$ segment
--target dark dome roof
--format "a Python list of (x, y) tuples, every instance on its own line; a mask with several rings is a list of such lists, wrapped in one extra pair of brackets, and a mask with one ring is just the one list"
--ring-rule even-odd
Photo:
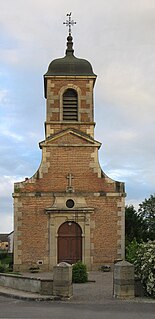
[(83, 59), (76, 58), (73, 53), (74, 53), (73, 46), (72, 37), (70, 34), (67, 38), (67, 46), (66, 55), (65, 57), (56, 59), (51, 62), (48, 68), (48, 70), (45, 76), (50, 76), (57, 75), (55, 76), (62, 75), (76, 75), (95, 76), (91, 65), (87, 60)]
[(53, 60), (50, 64), (47, 72), (45, 75), (95, 75), (93, 72), (91, 64), (86, 60), (77, 58), (73, 55), (70, 56), (66, 55), (65, 57)]

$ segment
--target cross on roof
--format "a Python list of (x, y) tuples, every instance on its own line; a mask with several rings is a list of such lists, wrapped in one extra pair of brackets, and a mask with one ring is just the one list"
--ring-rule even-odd
[(65, 16), (69, 17), (68, 18), (68, 20), (65, 20), (67, 21), (62, 23), (65, 24), (68, 28), (69, 26), (69, 35), (71, 35), (71, 27), (75, 24), (77, 23), (73, 20), (71, 20), (71, 15), (72, 13), (71, 12)]

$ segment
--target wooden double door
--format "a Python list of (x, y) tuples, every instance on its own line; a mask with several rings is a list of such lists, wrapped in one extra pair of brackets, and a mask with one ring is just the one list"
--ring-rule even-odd
[(59, 227), (58, 234), (58, 263), (62, 262), (66, 262), (72, 264), (76, 263), (77, 261), (82, 260), (82, 231), (80, 226), (75, 222), (70, 221), (64, 223)]

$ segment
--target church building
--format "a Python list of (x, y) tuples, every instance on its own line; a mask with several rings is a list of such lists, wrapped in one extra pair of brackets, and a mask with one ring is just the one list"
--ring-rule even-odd
[(96, 77), (91, 65), (87, 60), (74, 57), (73, 42), (71, 31), (71, 18), (69, 14), (69, 34), (67, 38), (67, 47), (65, 57), (53, 60), (49, 65), (48, 70), (44, 77), (44, 88), (46, 103), (45, 139), (39, 143), (42, 154), (42, 161), (37, 171), (31, 178), (27, 178), (22, 182), (15, 183), (13, 196), (14, 200), (14, 271), (26, 271), (38, 265), (41, 271), (52, 270), (55, 265), (63, 261), (72, 264), (80, 260), (87, 265), (87, 270), (94, 270), (105, 264), (112, 265), (115, 261), (124, 257), (124, 242), (125, 196), (124, 183), (112, 180), (101, 169), (98, 159), (98, 153), (101, 143), (94, 139), (94, 107), (93, 94)]

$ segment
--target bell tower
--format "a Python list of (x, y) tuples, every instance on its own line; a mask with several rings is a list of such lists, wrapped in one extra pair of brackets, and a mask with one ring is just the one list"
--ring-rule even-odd
[(84, 132), (92, 137), (94, 136), (94, 121), (93, 90), (96, 78), (91, 65), (87, 60), (78, 58), (74, 56), (73, 43), (73, 39), (71, 33), (71, 27), (75, 22), (71, 18), (71, 14), (69, 14), (69, 20), (65, 23), (69, 28), (69, 34), (67, 38), (67, 47), (65, 57), (53, 60), (49, 65), (48, 70), (44, 77), (45, 98), (47, 99), (46, 106), (46, 111), (45, 134), (46, 138), (53, 134), (68, 128), (73, 128)]
[(124, 257), (124, 246), (125, 194), (124, 183), (113, 180), (104, 173), (99, 164), (98, 153), (101, 143), (94, 139), (94, 115), (93, 92), (96, 78), (91, 65), (87, 60), (75, 57), (73, 47), (73, 39), (71, 33), (71, 26), (75, 23), (68, 14), (68, 19), (65, 23), (69, 28), (69, 33), (67, 37), (67, 49), (64, 57), (55, 59), (49, 64), (48, 69), (44, 77), (44, 88), (46, 103), (45, 140), (39, 143), (42, 153), (42, 158), (39, 168), (33, 176), (14, 184), (14, 223), (15, 227), (14, 244), (14, 271), (27, 270), (32, 267), (39, 265), (40, 270), (45, 271), (52, 270), (57, 263), (64, 261), (72, 264), (79, 260), (83, 261), (89, 270), (96, 269), (105, 264), (112, 264), (117, 260)]

